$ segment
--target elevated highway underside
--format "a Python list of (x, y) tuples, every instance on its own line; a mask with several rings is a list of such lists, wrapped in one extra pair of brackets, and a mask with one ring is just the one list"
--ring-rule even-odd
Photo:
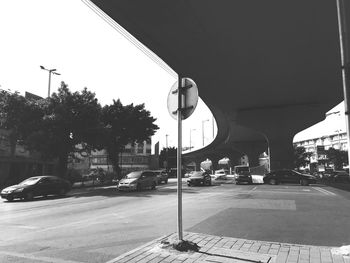
[(325, 112), (342, 100), (342, 90), (336, 2), (328, 0), (222, 0), (218, 1), (208, 0), (169, 1), (157, 0), (116, 0), (112, 1), (92, 0), (93, 3), (158, 56), (181, 76), (192, 78), (198, 84), (200, 96), (212, 111), (218, 124), (218, 135), (212, 144), (201, 150), (190, 154), (193, 158), (207, 153), (221, 152), (226, 154), (246, 153), (254, 158), (267, 148), (267, 140), (270, 147), (272, 168), (292, 167), (292, 138), (298, 132), (323, 119)]

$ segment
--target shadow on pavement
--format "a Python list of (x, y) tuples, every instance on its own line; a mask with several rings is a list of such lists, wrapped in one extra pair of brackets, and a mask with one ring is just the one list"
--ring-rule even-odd
[[(118, 191), (116, 187), (109, 187), (107, 188), (91, 189), (85, 192), (78, 193), (80, 192), (68, 194), (71, 197), (77, 198), (84, 197), (98, 196), (111, 197), (125, 196), (132, 197), (144, 197), (148, 198), (153, 196), (157, 196), (166, 195), (176, 194), (177, 190), (176, 188), (160, 187), (158, 187), (154, 190), (146, 189), (139, 191)], [(184, 188), (183, 187), (182, 192), (188, 194), (196, 194), (200, 192), (196, 189), (188, 188)]]

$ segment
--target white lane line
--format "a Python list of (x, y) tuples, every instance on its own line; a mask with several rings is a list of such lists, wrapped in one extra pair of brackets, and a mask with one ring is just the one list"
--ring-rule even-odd
[(336, 194), (332, 192), (319, 187), (311, 187), (314, 189), (328, 196), (336, 196)]
[(10, 256), (16, 257), (33, 260), (36, 261), (41, 261), (51, 263), (84, 263), (80, 261), (76, 261), (66, 260), (54, 258), (42, 256), (36, 256), (26, 253), (20, 253), (4, 251), (0, 251), (0, 254)]

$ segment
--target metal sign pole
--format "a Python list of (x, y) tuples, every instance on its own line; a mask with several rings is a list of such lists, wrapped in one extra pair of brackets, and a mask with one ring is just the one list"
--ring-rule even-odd
[(181, 166), (182, 166), (181, 162), (182, 146), (182, 79), (179, 73), (178, 78), (178, 108), (177, 112), (178, 130), (178, 138), (177, 159), (177, 183), (178, 187), (177, 191), (178, 201), (178, 237), (179, 241), (183, 241), (182, 219), (182, 170)]
[(348, 42), (347, 35), (344, 0), (336, 0), (337, 7), (338, 23), (339, 30), (340, 48), (342, 76), (343, 87), (344, 99), (345, 110), (346, 120), (347, 138), (348, 148), (348, 162), (350, 165), (350, 135), (349, 131), (350, 125), (350, 118), (349, 113), (350, 107), (349, 102), (350, 104), (350, 82), (350, 63)]

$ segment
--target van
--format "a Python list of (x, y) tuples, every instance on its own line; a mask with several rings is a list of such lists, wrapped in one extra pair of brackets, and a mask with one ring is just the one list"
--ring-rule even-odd
[(249, 166), (245, 165), (239, 165), (234, 167), (234, 177), (236, 184), (241, 184), (239, 183), (245, 182), (249, 184), (252, 184), (252, 177), (251, 175)]
[(118, 184), (118, 190), (136, 190), (138, 191), (145, 188), (156, 189), (157, 182), (157, 178), (155, 173), (151, 171), (135, 171), (128, 174), (121, 179)]

